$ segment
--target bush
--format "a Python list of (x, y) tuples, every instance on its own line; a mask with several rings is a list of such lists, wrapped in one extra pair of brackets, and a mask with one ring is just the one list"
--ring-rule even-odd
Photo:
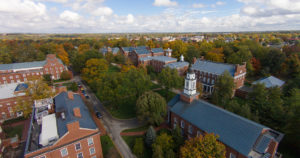
[(63, 71), (61, 74), (61, 79), (64, 80), (70, 80), (71, 78), (71, 74), (67, 71)]

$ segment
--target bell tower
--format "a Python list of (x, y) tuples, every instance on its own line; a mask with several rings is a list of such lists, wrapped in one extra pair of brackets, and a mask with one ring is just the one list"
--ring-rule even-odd
[(197, 93), (196, 88), (196, 81), (197, 83), (195, 73), (193, 71), (189, 70), (186, 76), (185, 81), (184, 89), (180, 97), (182, 101), (184, 101), (190, 103), (195, 99), (198, 99), (199, 97), (199, 93)]

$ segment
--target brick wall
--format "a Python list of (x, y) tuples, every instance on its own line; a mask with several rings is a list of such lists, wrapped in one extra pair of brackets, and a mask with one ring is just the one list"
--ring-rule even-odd
[[(12, 97), (12, 98), (1, 99), (0, 102), (0, 120), (5, 120), (15, 118), (17, 117), (17, 113), (12, 111), (14, 110), (14, 109), (17, 104), (17, 100), (16, 97)], [(27, 97), (23, 97), (22, 101), (23, 100), (29, 99)]]

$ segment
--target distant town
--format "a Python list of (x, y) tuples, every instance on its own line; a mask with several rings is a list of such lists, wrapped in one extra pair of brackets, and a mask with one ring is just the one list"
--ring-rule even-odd
[(299, 119), (300, 103), (300, 31), (286, 31), (281, 32), (169, 33), (59, 34), (9, 34), (3, 33), (0, 37), (0, 157), (51, 158), (67, 157), (74, 158), (212, 158), (295, 158), (300, 156)]

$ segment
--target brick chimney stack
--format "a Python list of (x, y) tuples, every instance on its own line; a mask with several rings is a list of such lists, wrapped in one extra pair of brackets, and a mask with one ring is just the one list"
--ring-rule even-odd
[(81, 117), (80, 108), (76, 107), (77, 108), (73, 108), (74, 115), (75, 117), (79, 117), (80, 118)]
[(68, 94), (68, 98), (72, 100), (74, 100), (74, 97), (73, 92), (69, 91)]

